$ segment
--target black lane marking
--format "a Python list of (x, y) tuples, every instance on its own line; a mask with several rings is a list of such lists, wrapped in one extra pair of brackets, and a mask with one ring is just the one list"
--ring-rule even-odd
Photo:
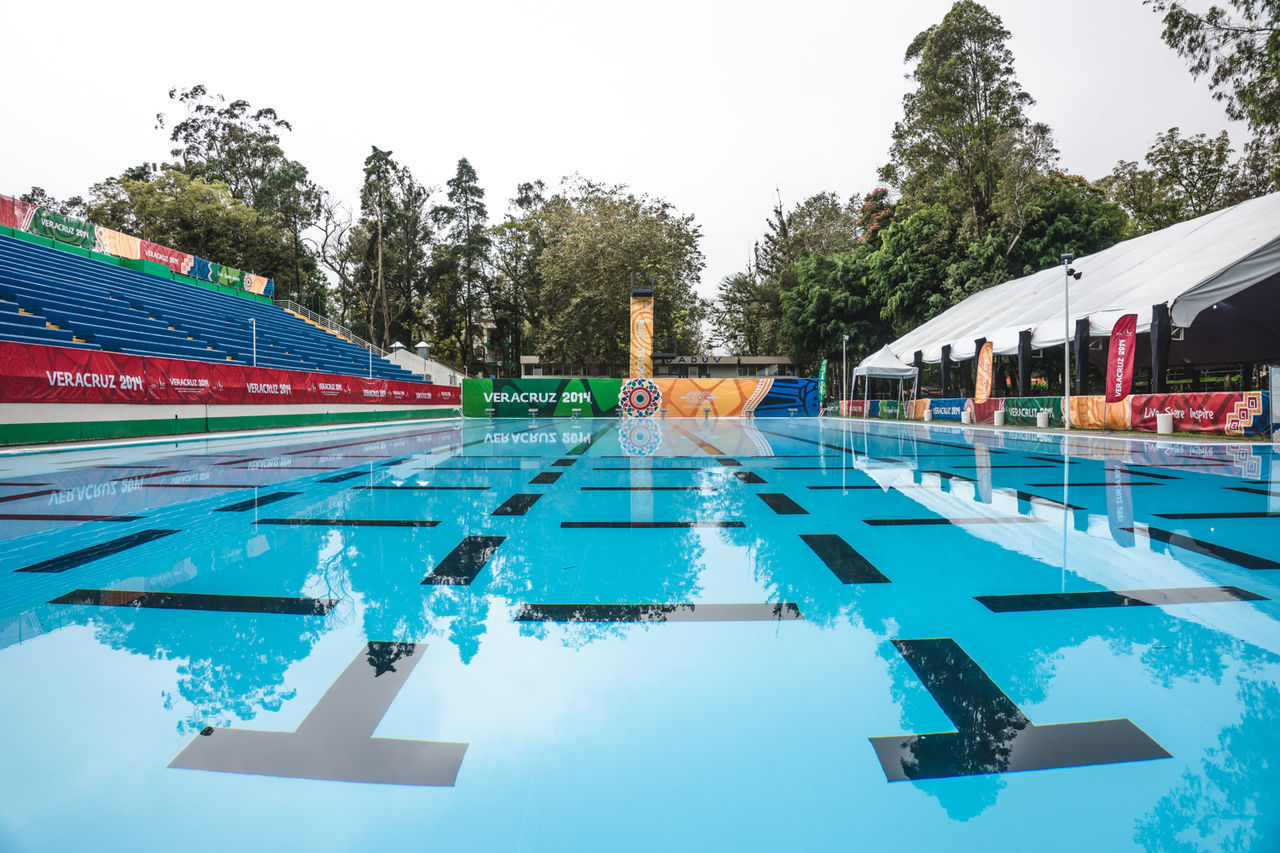
[(1024, 458), (1040, 461), (1052, 463), (1060, 465), (1067, 461), (1073, 465), (1081, 460), (1076, 459), (1066, 460), (1060, 457), (1058, 458), (1054, 458), (1042, 456), (1029, 455)]
[(412, 470), (425, 471), (450, 470), (481, 471), (519, 471), (524, 469), (519, 467), (505, 466), (485, 466), (481, 465), (463, 466), (445, 466), (441, 465), (418, 468)]
[(542, 493), (521, 493), (513, 495), (490, 514), (494, 516), (517, 516), (526, 514), (531, 507), (542, 497)]
[(453, 786), (468, 744), (373, 737), (373, 732), (426, 649), (426, 644), (370, 641), (334, 682), (294, 732), (286, 732), (206, 726), (168, 766), (175, 768), (294, 778), (404, 785)]
[(131, 549), (179, 532), (177, 530), (152, 529), (136, 532), (120, 538), (81, 549), (56, 557), (48, 559), (14, 570), (20, 572), (60, 573), (92, 561)]
[(36, 491), (9, 495), (4, 496), (0, 496), (0, 503), (20, 500), (48, 495), (57, 493), (58, 489), (45, 489)]
[(564, 458), (556, 460), (552, 464), (553, 467), (567, 467), (571, 466), (577, 462), (577, 459), (571, 459)]
[(429, 528), (437, 526), (442, 522), (437, 520), (415, 519), (375, 519), (353, 518), (267, 518), (257, 520), (255, 524), (264, 525), (310, 526), (391, 527), (416, 527)]
[(922, 469), (920, 474), (932, 474), (946, 480), (960, 480), (966, 482), (976, 482), (975, 478), (965, 475), (949, 471), (930, 469)]
[(553, 484), (562, 476), (562, 472), (541, 472), (534, 477), (529, 483), (541, 485)]
[[(274, 471), (288, 472), (293, 471), (326, 471), (339, 470), (342, 466), (299, 466), (291, 464), (287, 466), (278, 467), (263, 467), (247, 465), (233, 466), (234, 468), (247, 470)], [(158, 472), (161, 473), (178, 473), (176, 472)], [(131, 479), (129, 478), (120, 478), (123, 479)]]
[(602, 604), (586, 603), (564, 604), (537, 604), (523, 603), (515, 617), (515, 621), (616, 623), (651, 622), (789, 621), (804, 619), (798, 606), (790, 602), (776, 603), (706, 604), (681, 603), (671, 604)]
[(1059, 768), (1168, 758), (1172, 755), (1126, 718), (1036, 726), (952, 638), (894, 640), (894, 644), (955, 727), (957, 731), (870, 738), (888, 782)]
[(413, 458), (412, 456), (405, 456), (401, 457), (393, 458), (379, 464), (379, 467), (393, 467), (406, 462)]
[(1244, 493), (1260, 495), (1271, 497), (1275, 497), (1280, 496), (1280, 492), (1269, 490), (1238, 486), (1226, 487), (1229, 490)]
[(779, 515), (789, 515), (808, 514), (808, 512), (788, 496), (782, 493), (757, 493), (757, 496)]
[(423, 485), (360, 485), (351, 487), (355, 490), (370, 490), (411, 491), (481, 491), (488, 490), (490, 486), (457, 486)]
[(605, 426), (591, 435), (585, 442), (580, 443), (568, 451), (567, 455), (574, 456), (580, 456), (586, 452), (586, 450), (608, 431), (614, 428), (615, 424), (610, 423)]
[(1044, 519), (1022, 516), (1010, 517), (943, 518), (939, 517), (884, 519), (863, 519), (864, 523), (874, 526), (909, 526), (932, 525), (962, 525), (996, 523), (1042, 523)]
[(748, 471), (735, 471), (734, 474), (741, 482), (748, 484), (766, 484), (767, 481), (754, 472)]
[(194, 488), (228, 490), (252, 488), (258, 487), (262, 484), (207, 484), (185, 483), (166, 484), (160, 483), (139, 483), (138, 486), (142, 488), (185, 488), (189, 489)]
[(371, 474), (366, 470), (355, 470), (327, 477), (317, 481), (323, 483), (341, 483), (363, 476)]
[[(1151, 538), (1182, 549), (1209, 556), (1251, 570), (1273, 570), (1280, 569), (1280, 563), (1260, 556), (1250, 554), (1158, 528), (1148, 527), (1145, 532)], [(1133, 528), (1123, 528), (1127, 531), (1141, 533)]]
[[(1070, 481), (1068, 485), (1070, 488), (1085, 487), (1113, 487), (1118, 485), (1139, 487), (1148, 486), (1152, 487), (1165, 485), (1163, 483), (1155, 482), (1136, 481), (1096, 482), (1080, 482)], [(1056, 483), (1028, 483), (1027, 486), (1033, 488), (1063, 488), (1063, 483), (1060, 482)]]
[(250, 510), (298, 495), (301, 492), (282, 491), (256, 496), (250, 499), (219, 508), (214, 511), (225, 512), (242, 512)]
[(631, 466), (598, 466), (593, 468), (593, 470), (602, 471), (638, 471), (651, 472), (674, 471), (706, 471), (717, 470), (706, 465), (684, 466), (655, 466), (639, 464)]
[(30, 487), (49, 486), (49, 483), (39, 482), (0, 482), (0, 486), (9, 487)]
[(83, 514), (44, 514), (32, 513), (28, 514), (12, 513), (10, 514), (0, 514), (0, 521), (92, 521), (115, 522), (127, 522), (141, 519), (146, 516), (122, 516)]
[(728, 457), (720, 457), (715, 460), (716, 462), (725, 467), (737, 467), (741, 466), (741, 462), (736, 459)]
[(1280, 512), (1197, 512), (1175, 513), (1156, 513), (1156, 517), (1172, 520), (1210, 519), (1247, 519), (1270, 518), (1280, 518)]
[(774, 470), (805, 471), (830, 471), (843, 470), (840, 468), (829, 466), (772, 466)]
[(1053, 467), (1049, 465), (1023, 464), (988, 464), (980, 465), (975, 463), (973, 464), (954, 464), (950, 467), (964, 470), (971, 469), (1043, 469)]
[(976, 600), (993, 612), (1014, 612), (1140, 606), (1156, 606), (1178, 604), (1269, 600), (1265, 597), (1233, 586), (1126, 590), (1106, 590), (1066, 593), (974, 596)]
[(466, 536), (451, 552), (424, 577), (421, 584), (460, 585), (470, 585), (506, 537), (502, 536)]
[[(215, 466), (227, 466), (250, 461), (260, 461), (263, 457), (243, 457), (221, 462), (212, 463)], [(208, 455), (215, 455), (213, 454), (205, 454)]]
[(48, 602), (56, 604), (191, 610), (299, 615), (325, 615), (337, 604), (337, 600), (293, 597), (133, 591), (108, 589), (78, 589)]
[(719, 491), (718, 487), (712, 486), (582, 486), (579, 490), (588, 491), (683, 491), (712, 492)]
[(890, 583), (889, 579), (850, 545), (839, 534), (802, 534), (801, 538), (843, 584), (876, 583)]
[(614, 521), (591, 521), (575, 522), (567, 521), (560, 524), (561, 528), (568, 529), (661, 529), (710, 528), (744, 528), (745, 524), (740, 521), (654, 521), (648, 522), (628, 521), (624, 522)]
[(1163, 480), (1178, 480), (1183, 478), (1171, 475), (1151, 473), (1146, 471), (1138, 470), (1130, 466), (1125, 466), (1124, 470), (1131, 474), (1146, 477)]
[(1014, 495), (1019, 501), (1046, 504), (1060, 508), (1076, 511), (1082, 511), (1084, 508), (1057, 500), (1032, 494), (1021, 490), (1001, 490), (1008, 494)]
[(838, 485), (812, 485), (806, 486), (807, 489), (814, 490), (873, 490), (886, 491), (898, 489), (918, 488), (929, 489), (934, 489), (938, 487), (936, 486), (925, 484), (903, 483), (905, 484), (896, 484), (886, 488), (876, 484)]

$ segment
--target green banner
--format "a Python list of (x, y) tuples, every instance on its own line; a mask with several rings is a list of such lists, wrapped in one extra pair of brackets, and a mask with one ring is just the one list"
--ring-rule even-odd
[(1062, 426), (1063, 422), (1062, 411), (1062, 397), (1005, 397), (1003, 409), (1006, 419), (1006, 423), (1010, 425), (1018, 425), (1035, 426), (1037, 413), (1047, 410), (1050, 414), (1050, 426)]
[(613, 417), (617, 415), (618, 399), (623, 379), (562, 379), (529, 377), (516, 379), (465, 379), (462, 386), (463, 414), (467, 417), (487, 417), (491, 408), (495, 417), (528, 417), (532, 407), (539, 416), (571, 417), (575, 408), (582, 417)]
[(828, 360), (824, 358), (821, 363), (818, 376), (818, 388), (820, 397), (820, 401), (825, 401), (827, 397), (827, 372)]
[(211, 281), (216, 284), (237, 289), (242, 289), (243, 278), (243, 274), (240, 270), (214, 263), (211, 264)]
[(50, 238), (82, 248), (93, 249), (96, 244), (96, 229), (92, 223), (58, 213), (47, 208), (41, 207), (36, 210), (28, 230), (31, 233)]
[(886, 400), (881, 400), (879, 403), (879, 412), (878, 416), (882, 419), (898, 419), (900, 415), (900, 405), (898, 401)]

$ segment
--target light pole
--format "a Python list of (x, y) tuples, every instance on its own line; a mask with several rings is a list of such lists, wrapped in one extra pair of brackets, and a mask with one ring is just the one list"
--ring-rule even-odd
[(1064, 428), (1070, 431), (1070, 343), (1069, 284), (1074, 271), (1069, 267), (1074, 258), (1074, 253), (1065, 253), (1060, 256), (1064, 271), (1064, 403), (1063, 412)]
[(251, 325), (252, 337), (252, 363), (255, 368), (256, 366), (256, 318), (248, 318)]
[(848, 335), (844, 334), (842, 337), (842, 368), (841, 383), (847, 386), (848, 384), (847, 357), (847, 345)]
[(427, 376), (427, 359), (429, 351), (429, 345), (424, 341), (420, 341), (415, 346), (416, 353), (422, 361), (422, 374), (425, 381)]

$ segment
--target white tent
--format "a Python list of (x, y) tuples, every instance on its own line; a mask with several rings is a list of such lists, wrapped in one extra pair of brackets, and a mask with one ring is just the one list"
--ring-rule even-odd
[(1275, 193), (1123, 242), (1071, 263), (1083, 276), (1070, 282), (1070, 315), (1064, 312), (1064, 269), (1059, 266), (980, 291), (888, 345), (899, 357), (911, 359), (918, 350), (926, 363), (941, 362), (943, 347), (949, 345), (952, 360), (973, 359), (977, 339), (992, 341), (997, 356), (1017, 353), (1020, 332), (1029, 331), (1034, 350), (1060, 345), (1072, 335), (1077, 319), (1088, 319), (1090, 336), (1107, 336), (1121, 314), (1138, 314), (1137, 333), (1151, 331), (1153, 305), (1168, 304), (1172, 325), (1186, 329), (1197, 323), (1198, 343), (1183, 345), (1186, 361), (1248, 361), (1257, 353), (1269, 358), (1280, 331), (1280, 193)]
[(902, 381), (909, 378), (915, 380), (912, 392), (913, 403), (918, 389), (918, 372), (915, 366), (905, 363), (894, 354), (888, 344), (861, 362), (855, 367), (852, 374), (855, 389), (858, 376), (864, 377), (864, 407), (869, 395), (869, 380), (874, 377), (899, 379), (899, 401), (901, 401)]

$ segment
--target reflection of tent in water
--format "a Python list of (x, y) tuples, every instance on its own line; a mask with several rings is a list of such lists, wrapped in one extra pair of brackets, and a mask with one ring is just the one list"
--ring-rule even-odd
[(912, 399), (914, 403), (918, 388), (918, 371), (915, 366), (902, 362), (893, 352), (887, 345), (858, 364), (853, 371), (853, 378), (855, 390), (858, 376), (864, 378), (864, 407), (868, 399), (871, 378), (898, 379), (898, 401), (902, 400), (902, 382), (907, 379), (913, 379)]

